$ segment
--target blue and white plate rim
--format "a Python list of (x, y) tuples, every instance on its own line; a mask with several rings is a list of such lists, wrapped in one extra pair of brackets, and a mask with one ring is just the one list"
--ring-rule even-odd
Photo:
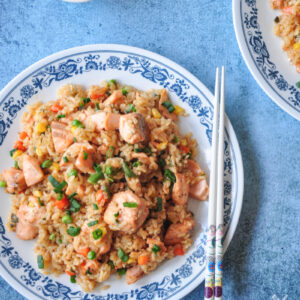
[[(74, 57), (77, 55), (99, 53), (103, 52), (120, 53), (136, 56), (147, 59), (164, 67), (179, 75), (196, 88), (199, 93), (205, 98), (213, 110), (212, 105), (212, 100), (213, 96), (207, 88), (194, 76), (188, 71), (172, 61), (158, 54), (142, 49), (134, 47), (116, 44), (93, 44), (72, 48), (55, 53), (35, 63), (23, 71), (7, 84), (0, 94), (0, 105), (7, 99), (11, 92), (19, 86), (27, 78), (41, 69), (49, 65), (68, 57)], [(242, 207), (244, 183), (244, 174), (241, 153), (235, 133), (229, 120), (226, 116), (226, 135), (229, 139), (230, 143), (230, 148), (234, 154), (234, 162), (236, 170), (236, 193), (234, 199), (233, 215), (229, 221), (230, 225), (226, 234), (226, 238), (224, 242), (224, 248), (227, 249), (237, 227)], [(19, 280), (2, 263), (0, 257), (0, 275), (13, 287), (23, 295), (31, 299), (49, 299), (53, 297), (46, 297), (42, 297)], [(174, 293), (161, 298), (168, 299), (177, 299), (183, 297), (199, 285), (204, 277), (203, 270), (195, 276), (184, 286), (179, 288)], [(81, 295), (86, 295), (88, 294), (77, 294), (76, 300)], [(96, 298), (85, 298), (88, 299), (98, 299), (96, 295), (92, 295)], [(130, 299), (133, 297), (132, 290)], [(128, 298), (130, 293), (128, 292)], [(115, 295), (116, 299), (118, 295)]]

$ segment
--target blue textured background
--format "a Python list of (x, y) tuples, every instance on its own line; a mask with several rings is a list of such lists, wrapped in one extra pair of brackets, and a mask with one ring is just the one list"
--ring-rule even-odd
[[(216, 66), (225, 65), (227, 69), (227, 100), (226, 109), (237, 134), (243, 156), (245, 172), (245, 188), (244, 203), (238, 229), (225, 256), (224, 279), (224, 299), (270, 299), (276, 294), (280, 300), (287, 294), (289, 299), (300, 300), (300, 263), (299, 259), (300, 207), (300, 167), (300, 123), (285, 113), (270, 100), (259, 87), (247, 69), (238, 48), (232, 22), (231, 1), (227, 0), (106, 0), (97, 0), (84, 4), (65, 3), (60, 0), (0, 0), (0, 88), (2, 88), (23, 69), (40, 59), (57, 51), (76, 46), (93, 43), (120, 43), (144, 48), (161, 54), (175, 61), (190, 71), (212, 91)], [(0, 299), (24, 299), (0, 277)], [(203, 283), (184, 299), (193, 300), (203, 298)]]

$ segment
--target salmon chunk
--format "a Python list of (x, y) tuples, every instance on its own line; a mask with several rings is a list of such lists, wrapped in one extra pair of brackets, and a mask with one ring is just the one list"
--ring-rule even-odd
[(115, 113), (101, 112), (91, 115), (86, 119), (85, 123), (87, 127), (91, 127), (100, 132), (100, 131), (104, 129), (107, 130), (115, 130), (119, 128), (119, 123), (120, 115)]
[(173, 187), (172, 194), (172, 199), (175, 204), (182, 205), (186, 204), (188, 200), (189, 192), (189, 186), (186, 180), (186, 179), (185, 175), (178, 173), (176, 173), (176, 181)]
[(178, 117), (174, 112), (172, 113), (169, 112), (167, 108), (162, 104), (165, 102), (169, 102), (168, 96), (166, 90), (164, 89), (161, 94), (161, 95), (159, 103), (159, 110), (164, 117), (172, 120), (175, 121), (179, 118)]
[(136, 266), (129, 268), (126, 272), (126, 280), (127, 284), (132, 284), (139, 280), (145, 274), (139, 265), (136, 265)]
[(143, 198), (139, 197), (132, 192), (133, 191), (127, 191), (121, 192), (114, 194), (104, 214), (104, 221), (108, 224), (111, 229), (116, 231), (120, 230), (130, 234), (135, 232), (139, 229), (146, 219), (149, 213), (149, 211)]
[(44, 174), (37, 159), (26, 154), (22, 154), (21, 162), (20, 167), (22, 168), (27, 186), (31, 186), (38, 183), (43, 180), (44, 176)]
[(73, 142), (73, 136), (71, 132), (66, 129), (67, 125), (63, 123), (54, 121), (51, 124), (52, 137), (53, 141), (53, 142), (56, 152), (61, 153), (63, 153)]
[(127, 143), (134, 144), (142, 142), (147, 142), (149, 139), (149, 129), (143, 115), (142, 115), (138, 113), (129, 113), (131, 114), (122, 115), (120, 118), (120, 126), (119, 130), (121, 136)]
[(104, 102), (105, 105), (115, 105), (119, 106), (120, 104), (124, 102), (124, 97), (121, 91), (119, 90), (117, 90), (113, 92)]
[(164, 238), (164, 243), (167, 245), (175, 245), (179, 243), (184, 239), (186, 235), (194, 226), (194, 220), (191, 218), (186, 218), (183, 223), (171, 224), (167, 230), (167, 231)]
[(17, 193), (22, 191), (27, 188), (23, 171), (19, 170), (15, 168), (9, 168), (11, 169), (4, 170), (2, 174), (3, 178), (7, 185), (7, 192), (10, 193)]
[(83, 146), (77, 158), (76, 157), (75, 165), (77, 169), (84, 173), (90, 173), (94, 172), (93, 166), (94, 162), (94, 157), (93, 159), (94, 152), (94, 148), (92, 147), (87, 147)]
[[(199, 178), (199, 180), (195, 183), (189, 186), (189, 195), (193, 198), (199, 200), (203, 200), (201, 201), (207, 200), (209, 193), (209, 189), (206, 178)], [(196, 161), (192, 160), (188, 160), (187, 167), (188, 170), (191, 171), (195, 178), (200, 177), (204, 173)]]

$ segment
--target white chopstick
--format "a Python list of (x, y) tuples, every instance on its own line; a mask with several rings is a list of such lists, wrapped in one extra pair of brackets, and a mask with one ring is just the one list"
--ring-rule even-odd
[(225, 74), (224, 67), (222, 67), (221, 86), (221, 100), (219, 105), (220, 88), (219, 75), (219, 68), (217, 68), (216, 75), (213, 124), (212, 143), (211, 175), (210, 180), (209, 208), (208, 209), (208, 225), (206, 251), (206, 266), (205, 289), (205, 300), (222, 300), (222, 269), (223, 247), (223, 230), (224, 200), (224, 134), (225, 95)]

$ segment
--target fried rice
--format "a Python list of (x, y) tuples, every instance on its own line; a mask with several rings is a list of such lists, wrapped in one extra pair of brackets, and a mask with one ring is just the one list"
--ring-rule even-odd
[(84, 291), (92, 291), (97, 284), (106, 281), (112, 273), (120, 276), (125, 274), (128, 285), (154, 270), (164, 261), (185, 253), (192, 244), (191, 234), (194, 224), (193, 215), (187, 208), (188, 196), (201, 200), (207, 200), (208, 188), (205, 174), (194, 159), (197, 152), (197, 144), (191, 134), (181, 135), (176, 121), (180, 115), (186, 115), (182, 108), (171, 103), (165, 90), (152, 90), (145, 92), (129, 86), (122, 86), (113, 80), (85, 89), (81, 86), (68, 84), (59, 89), (56, 101), (42, 102), (31, 104), (22, 117), (22, 130), (16, 143), (10, 154), (15, 162), (15, 166), (1, 173), (1, 184), (12, 197), (12, 208), (7, 225), (10, 230), (15, 231), (19, 238), (25, 240), (36, 239), (35, 246), (38, 267), (46, 274), (69, 274), (71, 282), (80, 284)]

